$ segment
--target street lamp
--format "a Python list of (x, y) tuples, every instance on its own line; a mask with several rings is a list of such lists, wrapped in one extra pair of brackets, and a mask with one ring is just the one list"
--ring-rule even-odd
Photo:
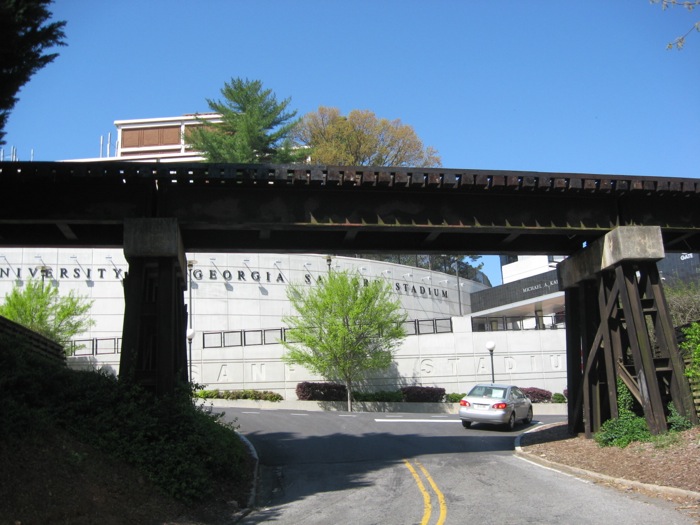
[(195, 332), (193, 328), (188, 328), (186, 335), (188, 341), (189, 351), (189, 381), (191, 382), (193, 381), (192, 374), (192, 342), (195, 336)]
[(494, 341), (487, 341), (485, 345), (490, 354), (491, 363), (491, 367), (492, 383), (495, 383), (494, 366), (493, 355), (496, 345)]
[(195, 260), (187, 260), (188, 276), (188, 289), (189, 293), (188, 314), (188, 329), (186, 335), (188, 341), (189, 353), (189, 381), (192, 382), (192, 344), (195, 334), (193, 327), (193, 315), (192, 292), (192, 276), (193, 268), (197, 261)]

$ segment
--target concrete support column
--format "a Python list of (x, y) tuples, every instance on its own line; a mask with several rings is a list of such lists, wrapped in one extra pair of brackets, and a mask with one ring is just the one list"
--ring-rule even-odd
[(184, 251), (176, 219), (131, 219), (124, 222), (124, 252), (129, 265), (129, 271), (124, 281), (125, 309), (119, 379), (138, 383), (160, 395), (173, 392), (177, 382), (187, 382), (186, 324), (187, 318), (184, 300), (186, 263)]

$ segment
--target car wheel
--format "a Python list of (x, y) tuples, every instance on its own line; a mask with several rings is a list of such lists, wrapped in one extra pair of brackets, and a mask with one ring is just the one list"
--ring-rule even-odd
[(511, 431), (514, 429), (515, 425), (516, 418), (515, 417), (515, 412), (512, 412), (509, 419), (507, 425), (506, 423), (507, 429), (507, 430)]
[(471, 422), (469, 421), (462, 420), (462, 426), (465, 428), (470, 428), (471, 424)]
[(529, 425), (532, 421), (533, 417), (533, 411), (532, 407), (529, 407), (528, 412), (526, 417), (523, 421), (524, 423)]

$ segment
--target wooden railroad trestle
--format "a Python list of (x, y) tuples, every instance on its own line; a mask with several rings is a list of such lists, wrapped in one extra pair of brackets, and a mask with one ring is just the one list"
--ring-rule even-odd
[[(594, 255), (583, 262), (573, 273), (562, 267), (559, 273), (566, 293), (567, 337), (567, 366), (569, 397), (569, 429), (572, 434), (583, 430), (588, 438), (608, 419), (618, 417), (617, 392), (617, 378), (621, 379), (641, 406), (652, 435), (667, 431), (668, 403), (673, 402), (677, 412), (697, 424), (698, 420), (689, 383), (684, 374), (684, 363), (679, 351), (656, 262), (661, 245), (653, 242), (655, 236), (660, 240), (660, 232), (654, 228), (636, 227), (631, 238), (609, 234), (590, 249)], [(653, 247), (645, 244), (649, 238), (640, 240), (639, 235), (651, 235)], [(570, 269), (578, 263), (574, 256), (568, 264)], [(603, 260), (597, 269), (590, 266), (599, 259)]]

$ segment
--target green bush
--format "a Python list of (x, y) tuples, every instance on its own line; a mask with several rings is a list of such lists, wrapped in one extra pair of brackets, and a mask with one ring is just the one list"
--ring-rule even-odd
[(668, 405), (668, 415), (667, 420), (669, 431), (676, 432), (680, 432), (692, 428), (692, 422), (686, 417), (678, 413), (672, 401)]
[(566, 397), (561, 393), (555, 393), (552, 395), (551, 402), (554, 403), (566, 403), (567, 401)]
[(347, 388), (342, 384), (334, 383), (312, 382), (302, 382), (297, 384), (296, 391), (297, 398), (300, 400), (315, 401), (347, 401)]
[(4, 339), (0, 345), (0, 440), (11, 446), (12, 440), (26, 440), (59, 430), (67, 431), (75, 440), (95, 447), (114, 457), (134, 466), (164, 491), (183, 502), (203, 501), (219, 483), (233, 478), (244, 479), (248, 476), (248, 450), (233, 430), (233, 423), (223, 422), (220, 414), (210, 414), (193, 404), (191, 390), (185, 384), (172, 396), (158, 398), (136, 386), (123, 383), (108, 374), (70, 370), (62, 366), (51, 366), (34, 358), (19, 345)]
[(458, 403), (460, 402), (462, 398), (466, 396), (466, 393), (450, 393), (445, 395), (445, 402), (450, 403)]
[(401, 387), (402, 399), (405, 402), (442, 402), (445, 394), (445, 389), (440, 387), (435, 387), (419, 386), (414, 386)]
[(686, 339), (680, 344), (680, 348), (690, 359), (690, 363), (686, 370), (687, 377), (694, 379), (700, 379), (700, 323), (694, 322), (689, 327), (682, 329)]
[(402, 395), (400, 391), (396, 390), (397, 391), (387, 391), (365, 392), (353, 392), (353, 400), (360, 402), (402, 402)]
[(222, 399), (237, 400), (241, 399), (254, 400), (260, 400), (274, 402), (278, 402), (283, 400), (283, 396), (277, 393), (269, 391), (261, 391), (248, 389), (244, 390), (208, 390), (197, 390), (195, 394), (197, 398), (204, 399)]
[(630, 412), (625, 411), (620, 413), (620, 417), (607, 420), (602, 424), (600, 429), (594, 436), (595, 441), (602, 447), (609, 446), (615, 446), (620, 448), (624, 448), (632, 442), (637, 441), (641, 442), (650, 440), (651, 436), (645, 419)]
[(648, 441), (652, 438), (645, 419), (635, 414), (633, 410), (634, 406), (634, 398), (631, 393), (622, 380), (618, 378), (617, 383), (618, 418), (613, 418), (604, 422), (599, 430), (594, 437), (595, 441), (602, 447), (609, 446), (615, 446), (621, 448), (625, 447), (634, 441)]

